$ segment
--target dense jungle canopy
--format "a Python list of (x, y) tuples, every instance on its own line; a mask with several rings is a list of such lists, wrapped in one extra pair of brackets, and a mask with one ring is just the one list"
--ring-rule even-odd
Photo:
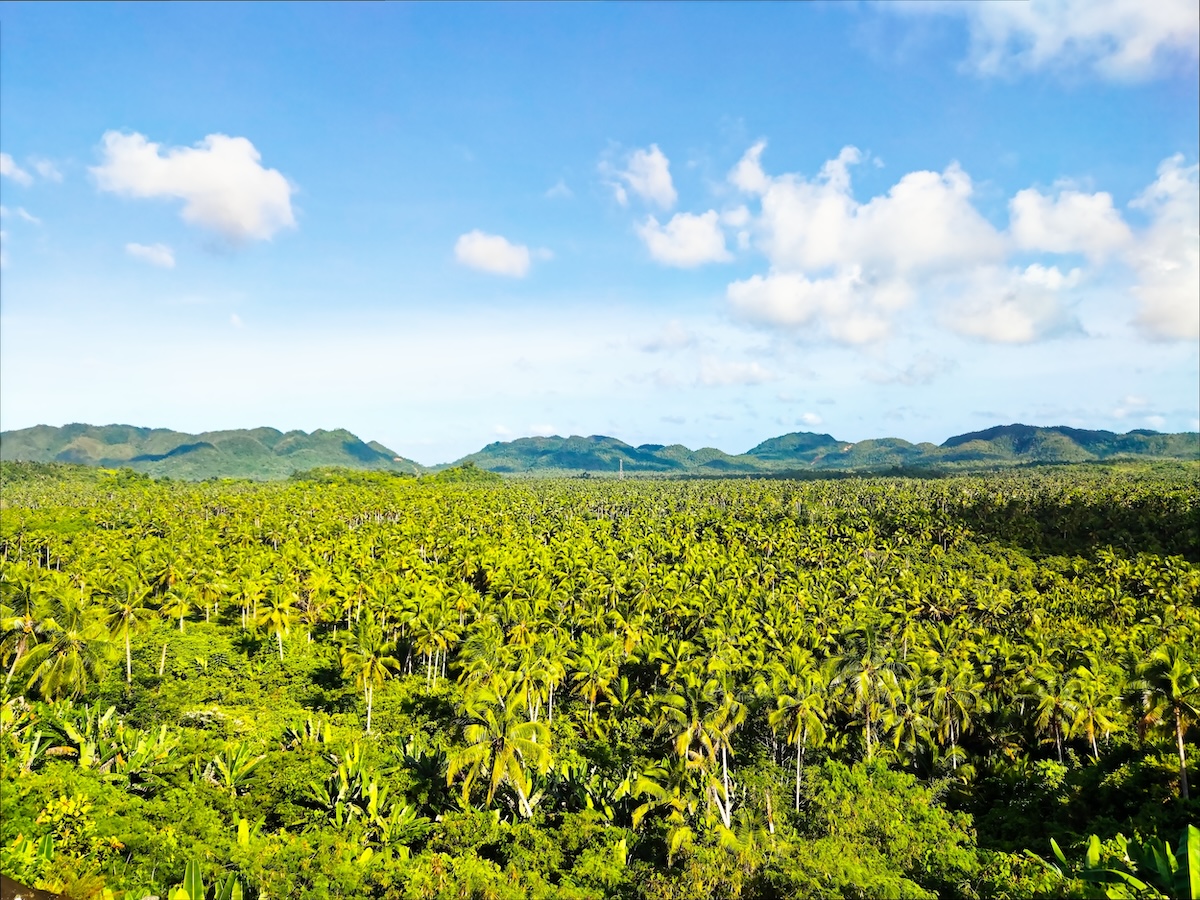
[(4, 463), (0, 530), (0, 764), (0, 872), (23, 883), (81, 897), (651, 898), (1169, 896), (1195, 890), (1196, 765), (1200, 692), (1200, 466), (1184, 463), (1071, 466), (935, 479), (635, 481), (434, 479), (331, 470), (278, 483), (156, 481), (134, 472)]

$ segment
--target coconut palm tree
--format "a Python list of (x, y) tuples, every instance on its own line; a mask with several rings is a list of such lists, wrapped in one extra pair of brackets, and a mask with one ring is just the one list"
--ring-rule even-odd
[(255, 620), (256, 625), (267, 627), (277, 638), (278, 650), (281, 661), (283, 660), (283, 638), (290, 630), (297, 616), (296, 606), (299, 600), (297, 592), (286, 585), (276, 585), (268, 591), (265, 601), (260, 604)]
[(825, 720), (827, 716), (827, 682), (806, 651), (795, 665), (778, 669), (774, 675), (771, 690), (775, 695), (776, 708), (768, 714), (768, 724), (777, 733), (784, 732), (788, 742), (796, 745), (794, 809), (799, 810), (804, 759), (810, 740), (819, 745), (825, 740)]
[(389, 653), (391, 646), (383, 640), (382, 629), (376, 624), (373, 613), (368, 610), (367, 614), (359, 620), (352, 643), (342, 650), (341, 658), (344, 674), (348, 677), (353, 677), (357, 685), (364, 690), (367, 713), (366, 734), (371, 733), (374, 690), (399, 669), (399, 661)]
[(490, 807), (497, 791), (503, 784), (508, 784), (517, 796), (519, 814), (526, 818), (533, 816), (529, 798), (531, 787), (527, 769), (543, 774), (548, 770), (552, 759), (549, 728), (543, 723), (524, 720), (520, 714), (523, 705), (519, 696), (503, 698), (484, 688), (473, 701), (467, 704), (462, 735), (467, 746), (450, 756), (447, 769), (447, 785), (452, 784), (458, 775), (463, 774), (462, 795), (464, 803), (468, 803), (471, 786), (482, 776), (487, 778), (486, 805)]
[(1139, 715), (1139, 731), (1144, 734), (1148, 729), (1174, 726), (1180, 769), (1180, 793), (1183, 800), (1189, 799), (1189, 787), (1184, 739), (1187, 724), (1200, 718), (1200, 681), (1195, 664), (1187, 657), (1181, 643), (1171, 643), (1158, 646), (1147, 660), (1136, 668), (1129, 686), (1129, 696)]
[(127, 580), (117, 592), (109, 597), (106, 604), (104, 624), (111, 636), (121, 636), (125, 649), (127, 684), (131, 684), (131, 633), (139, 628), (153, 616), (155, 611), (144, 603), (150, 592), (149, 588), (134, 580)]

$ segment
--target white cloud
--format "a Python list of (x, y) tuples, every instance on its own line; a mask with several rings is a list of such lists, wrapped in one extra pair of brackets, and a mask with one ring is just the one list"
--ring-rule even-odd
[(1200, 224), (1200, 169), (1197, 165), (1185, 166), (1182, 155), (1176, 155), (1160, 163), (1157, 179), (1130, 205), (1147, 212), (1152, 221), (1126, 254), (1139, 280), (1133, 290), (1139, 306), (1134, 325), (1147, 337), (1158, 340), (1195, 340), (1200, 334)]
[(555, 184), (545, 192), (544, 196), (548, 199), (569, 199), (574, 197), (574, 193), (561, 177)]
[(22, 219), (32, 224), (41, 225), (42, 223), (40, 219), (34, 216), (22, 207), (17, 207), (17, 215)]
[(852, 196), (849, 167), (863, 159), (858, 148), (847, 147), (824, 165), (819, 176), (811, 181), (793, 173), (774, 178), (747, 177), (743, 169), (745, 157), (729, 178), (735, 183), (755, 183), (761, 195), (761, 214), (758, 221), (759, 243), (774, 267), (783, 270), (815, 271), (858, 264), (878, 270), (881, 275), (955, 268), (967, 264), (992, 261), (1003, 256), (1005, 240), (970, 204), (973, 187), (969, 176), (955, 163), (941, 173), (920, 171), (907, 174), (887, 193), (862, 204)]
[(761, 155), (766, 146), (766, 141), (759, 141), (749, 148), (729, 175), (730, 182), (745, 193), (761, 195), (765, 193), (770, 185), (770, 181), (761, 166)]
[(958, 333), (993, 343), (1021, 344), (1078, 329), (1078, 325), (1057, 293), (1077, 285), (1082, 275), (1077, 268), (1065, 274), (1055, 268), (1034, 264), (1023, 270), (997, 267), (982, 267), (966, 275), (954, 288), (961, 299), (946, 313), (946, 323)]
[(173, 268), (175, 264), (175, 258), (172, 250), (169, 246), (159, 243), (152, 245), (145, 245), (137, 243), (126, 243), (125, 249), (128, 255), (162, 268)]
[(37, 158), (31, 161), (34, 168), (38, 175), (45, 180), (60, 183), (63, 181), (63, 175), (51, 161), (43, 159)]
[(529, 426), (529, 435), (545, 437), (555, 435), (557, 430), (553, 424), (534, 424)]
[(696, 344), (696, 336), (690, 332), (677, 320), (671, 320), (665, 327), (661, 333), (651, 340), (642, 344), (640, 348), (647, 352), (658, 352), (685, 349)]
[(506, 276), (520, 278), (528, 274), (531, 262), (531, 256), (529, 248), (523, 245), (514, 245), (502, 236), (487, 234), (479, 230), (474, 230), (459, 237), (455, 245), (455, 257), (459, 263), (473, 269)]
[(908, 11), (966, 16), (972, 41), (968, 66), (985, 76), (1010, 75), (1024, 71), (1079, 68), (1090, 69), (1103, 78), (1123, 81), (1144, 79), (1169, 71), (1172, 61), (1195, 61), (1200, 53), (1200, 20), (1194, 0), (1031, 0), (1023, 2), (908, 4), (891, 7)]
[(800, 416), (800, 422), (807, 426), (817, 426), (823, 423), (822, 417), (816, 413), (810, 412), (806, 412)]
[(726, 248), (724, 235), (720, 227), (718, 214), (714, 209), (702, 214), (677, 213), (664, 225), (660, 225), (655, 216), (649, 216), (644, 224), (638, 227), (638, 234), (646, 245), (653, 259), (663, 264), (684, 268), (693, 268), (706, 263), (727, 261), (732, 258)]
[(919, 355), (906, 367), (882, 371), (874, 371), (867, 374), (868, 380), (880, 384), (898, 384), (908, 386), (930, 384), (940, 376), (954, 369), (957, 365), (953, 360), (936, 356), (932, 353), (926, 352)]
[(1060, 254), (1077, 252), (1087, 255), (1093, 262), (1101, 263), (1130, 242), (1133, 234), (1114, 208), (1111, 195), (1105, 192), (1087, 194), (1072, 190), (1061, 190), (1056, 197), (1045, 196), (1032, 187), (1018, 192), (1010, 202), (1010, 229), (1016, 245), (1022, 249)]
[(230, 318), (230, 324), (234, 327), (239, 329), (243, 327), (244, 323), (242, 319), (239, 315), (235, 313), (231, 313)]
[(7, 153), (0, 152), (0, 176), (2, 176), (10, 178), (23, 186), (29, 186), (33, 180), (32, 176), (26, 171), (18, 166), (11, 155)]
[(823, 325), (829, 336), (840, 343), (859, 345), (874, 342), (887, 336), (891, 328), (884, 312), (908, 303), (908, 289), (900, 283), (869, 283), (858, 268), (848, 268), (831, 277), (812, 280), (800, 273), (773, 273), (767, 276), (755, 275), (748, 279), (731, 283), (727, 289), (727, 296), (736, 313), (750, 322), (796, 330)]
[(142, 135), (109, 131), (102, 137), (102, 164), (90, 169), (101, 190), (140, 198), (171, 197), (184, 201), (182, 216), (186, 222), (214, 231), (233, 243), (269, 239), (283, 228), (296, 226), (290, 200), (293, 188), (279, 171), (262, 167), (259, 152), (248, 139), (212, 133), (194, 147), (174, 147), (162, 152), (160, 144), (150, 142)]
[(761, 384), (776, 379), (775, 375), (756, 362), (726, 362), (708, 358), (701, 360), (701, 367), (698, 379), (699, 384), (710, 387), (720, 386)]
[(612, 173), (618, 180), (612, 184), (618, 201), (623, 206), (629, 201), (626, 188), (644, 200), (668, 210), (676, 203), (677, 195), (669, 170), (669, 161), (656, 144), (652, 144), (648, 149), (638, 149), (629, 155), (624, 169)]

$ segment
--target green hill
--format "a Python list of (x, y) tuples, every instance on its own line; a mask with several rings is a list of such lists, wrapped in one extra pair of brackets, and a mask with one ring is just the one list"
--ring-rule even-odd
[(493, 443), (459, 461), (504, 474), (614, 473), (677, 475), (772, 474), (787, 472), (877, 472), (898, 469), (965, 470), (1027, 464), (1099, 461), (1124, 457), (1154, 459), (1200, 459), (1200, 436), (1195, 433), (1165, 434), (1142, 430), (1123, 434), (1058, 427), (1009, 425), (949, 438), (941, 446), (926, 442), (915, 444), (896, 438), (869, 439), (855, 443), (840, 441), (828, 434), (792, 433), (769, 439), (738, 456), (710, 448), (693, 451), (681, 445), (645, 444), (635, 447), (608, 436), (533, 437)]
[[(1125, 434), (1060, 427), (1038, 427), (1013, 424), (955, 436), (938, 445), (883, 438), (846, 443), (826, 434), (799, 432), (771, 438), (738, 456), (711, 447), (692, 450), (682, 445), (643, 444), (636, 447), (609, 436), (529, 437), (493, 443), (453, 463), (430, 468), (434, 471), (465, 465), (495, 473), (514, 475), (616, 474), (670, 476), (777, 475), (786, 473), (879, 472), (899, 470), (964, 471), (1028, 464), (1091, 462), (1120, 458), (1200, 460), (1200, 437), (1197, 433), (1165, 434), (1138, 429)], [(431, 471), (375, 442), (364, 442), (346, 430), (282, 431), (267, 427), (193, 434), (123, 425), (97, 426), (74, 424), (61, 427), (39, 426), (0, 434), (0, 459), (8, 461), (63, 462), (111, 468), (128, 467), (151, 476), (195, 480), (216, 477), (272, 479), (318, 468), (343, 468), (415, 473)]]
[(61, 462), (113, 468), (128, 467), (151, 476), (195, 480), (216, 477), (263, 479), (285, 478), (294, 472), (323, 467), (385, 470), (415, 474), (423, 468), (375, 442), (366, 443), (346, 430), (288, 431), (264, 428), (207, 432), (193, 435), (167, 430), (118, 425), (98, 426), (72, 424), (61, 427), (41, 426), (0, 433), (0, 459), (7, 461)]

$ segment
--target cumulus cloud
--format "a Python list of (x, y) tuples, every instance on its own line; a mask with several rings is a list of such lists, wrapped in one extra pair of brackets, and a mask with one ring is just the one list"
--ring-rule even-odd
[(548, 199), (573, 199), (574, 193), (561, 177), (559, 178), (554, 185), (545, 192), (544, 196)]
[(727, 261), (732, 258), (726, 248), (724, 235), (720, 227), (718, 214), (714, 209), (702, 214), (678, 213), (662, 226), (654, 216), (650, 216), (637, 230), (653, 259), (666, 265), (684, 268), (693, 268), (707, 263)]
[(1088, 194), (1072, 190), (1062, 190), (1055, 196), (1045, 196), (1033, 187), (1018, 192), (1010, 202), (1010, 229), (1016, 245), (1022, 249), (1062, 254), (1069, 253), (1083, 253), (1094, 262), (1103, 262), (1130, 243), (1133, 234), (1113, 206), (1112, 196), (1104, 192)]
[(814, 279), (797, 272), (773, 273), (767, 276), (757, 275), (730, 284), (727, 289), (727, 297), (736, 314), (750, 322), (793, 330), (823, 326), (830, 337), (843, 344), (860, 345), (880, 340), (888, 335), (890, 327), (886, 312), (908, 303), (908, 288), (900, 283), (870, 283), (858, 267), (850, 267), (831, 277)]
[(655, 143), (647, 149), (634, 150), (627, 158), (625, 168), (610, 172), (615, 179), (612, 183), (617, 200), (622, 206), (627, 204), (629, 190), (645, 201), (669, 210), (676, 202), (677, 196), (669, 169), (669, 160)]
[(126, 253), (135, 258), (162, 268), (173, 268), (175, 264), (174, 253), (169, 246), (159, 243), (152, 245), (145, 245), (137, 243), (127, 243), (125, 247)]
[(762, 144), (755, 144), (729, 175), (732, 184), (761, 197), (761, 214), (758, 221), (759, 243), (773, 265), (782, 270), (821, 270), (856, 264), (871, 266), (886, 274), (943, 269), (1001, 258), (1004, 251), (1004, 239), (970, 203), (973, 187), (969, 176), (955, 163), (941, 173), (921, 171), (906, 174), (888, 193), (861, 204), (852, 196), (850, 167), (863, 159), (860, 150), (850, 145), (825, 164), (817, 178), (809, 180), (795, 173), (772, 178), (763, 173), (758, 161)]
[(18, 165), (10, 154), (6, 153), (0, 152), (0, 176), (7, 177), (24, 186), (29, 186), (33, 180), (32, 176)]
[(102, 163), (90, 170), (101, 190), (139, 198), (173, 198), (183, 201), (182, 218), (187, 222), (215, 232), (233, 244), (269, 239), (282, 229), (296, 226), (290, 199), (293, 188), (279, 171), (262, 167), (260, 153), (248, 139), (211, 133), (194, 147), (163, 148), (142, 135), (108, 131), (101, 141)]
[(757, 362), (722, 361), (710, 358), (706, 358), (701, 361), (701, 366), (698, 381), (701, 385), (711, 387), (737, 385), (755, 385), (774, 380), (776, 376)]
[(960, 334), (993, 343), (1025, 343), (1079, 329), (1078, 325), (1059, 293), (1077, 285), (1082, 274), (1079, 269), (1064, 274), (1057, 268), (1033, 264), (1023, 270), (998, 267), (984, 267), (967, 274), (956, 287), (960, 298), (946, 313), (946, 324)]
[(966, 16), (972, 44), (967, 65), (984, 76), (1001, 76), (1047, 69), (1085, 69), (1107, 79), (1124, 81), (1146, 79), (1170, 70), (1172, 62), (1195, 61), (1200, 53), (1200, 24), (1194, 0), (1031, 0), (1019, 3), (1005, 2), (958, 4), (897, 4), (889, 8), (908, 12), (959, 15)]
[(480, 271), (511, 277), (522, 278), (528, 274), (531, 262), (531, 254), (528, 247), (511, 243), (504, 237), (485, 233), (479, 230), (474, 230), (460, 236), (455, 245), (455, 258), (461, 264)]
[(810, 412), (806, 412), (801, 415), (799, 420), (803, 425), (810, 426), (816, 426), (822, 424), (822, 417), (816, 413)]
[(1126, 255), (1139, 280), (1132, 290), (1139, 306), (1134, 323), (1145, 336), (1157, 340), (1194, 340), (1200, 336), (1200, 223), (1200, 171), (1199, 165), (1185, 166), (1182, 155), (1175, 155), (1159, 165), (1157, 179), (1130, 205), (1146, 212), (1151, 222)]

